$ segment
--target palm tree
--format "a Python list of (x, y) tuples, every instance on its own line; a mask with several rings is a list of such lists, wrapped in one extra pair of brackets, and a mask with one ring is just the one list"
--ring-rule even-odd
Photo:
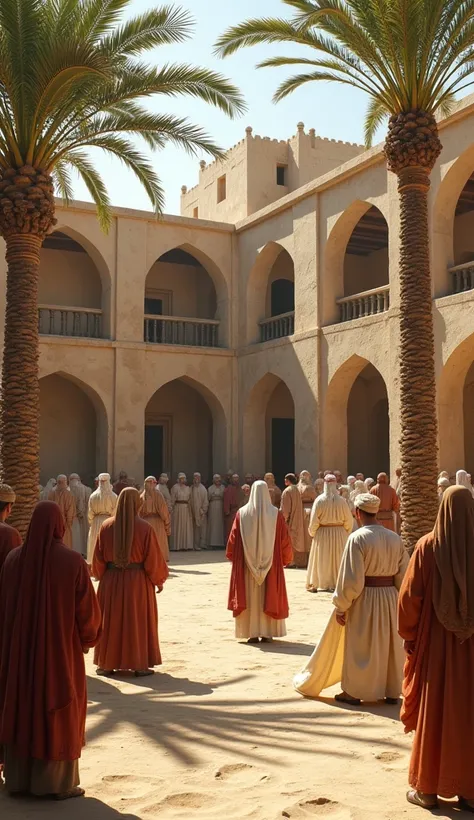
[(37, 499), (39, 478), (39, 437), (38, 324), (37, 303), (40, 248), (45, 237), (55, 224), (55, 191), (67, 201), (72, 195), (71, 171), (75, 171), (83, 179), (96, 205), (101, 224), (106, 230), (112, 218), (106, 188), (86, 149), (96, 147), (120, 159), (141, 181), (157, 214), (162, 210), (164, 198), (159, 179), (147, 157), (135, 146), (134, 137), (142, 137), (148, 149), (159, 149), (169, 141), (193, 153), (202, 150), (218, 158), (223, 154), (202, 129), (182, 118), (152, 112), (142, 105), (144, 99), (158, 94), (170, 96), (185, 95), (196, 97), (233, 116), (245, 110), (241, 95), (232, 84), (218, 73), (184, 64), (147, 65), (139, 59), (156, 46), (183, 42), (192, 34), (192, 20), (184, 10), (170, 6), (155, 8), (126, 20), (122, 18), (131, 0), (0, 0), (0, 233), (5, 241), (8, 267), (0, 424), (2, 477), (18, 492), (13, 522), (24, 532)]
[(388, 168), (397, 175), (400, 200), (400, 354), (402, 503), (403, 535), (406, 546), (411, 550), (419, 537), (431, 529), (437, 513), (437, 422), (436, 418), (434, 348), (427, 203), (431, 172), (442, 149), (435, 114), (446, 115), (452, 107), (455, 93), (469, 85), (474, 63), (474, 0), (281, 0), (294, 11), (290, 19), (251, 19), (226, 31), (215, 45), (219, 54), (226, 57), (243, 47), (266, 43), (289, 43), (307, 47), (308, 51), (300, 57), (273, 57), (260, 63), (259, 67), (301, 66), (302, 70), (284, 81), (275, 92), (275, 101), (281, 100), (305, 84), (314, 81), (332, 81), (350, 85), (367, 93), (370, 99), (365, 122), (365, 138), (368, 147), (378, 127), (388, 115), (389, 123), (384, 148)]

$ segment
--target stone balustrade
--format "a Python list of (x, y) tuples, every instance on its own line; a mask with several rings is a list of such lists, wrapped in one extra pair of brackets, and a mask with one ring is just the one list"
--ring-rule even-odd
[(102, 337), (102, 311), (98, 309), (69, 307), (50, 305), (38, 305), (38, 322), (40, 335), (46, 335), (89, 338), (97, 339)]
[(263, 320), (259, 323), (260, 327), (260, 342), (264, 342), (289, 336), (294, 333), (294, 311), (293, 311)]
[(451, 276), (451, 293), (454, 294), (465, 292), (474, 289), (474, 262), (469, 262), (467, 263), (449, 268), (448, 271)]
[(180, 345), (198, 347), (218, 347), (218, 342), (219, 321), (207, 319), (161, 316), (144, 315), (144, 342), (152, 344)]
[(340, 309), (340, 322), (345, 322), (382, 313), (388, 310), (390, 306), (390, 294), (389, 285), (338, 299), (337, 303)]

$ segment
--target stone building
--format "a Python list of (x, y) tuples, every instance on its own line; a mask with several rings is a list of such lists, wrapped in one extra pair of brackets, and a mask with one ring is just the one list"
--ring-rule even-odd
[[(79, 471), (89, 483), (99, 470), (126, 470), (138, 480), (151, 473), (200, 470), (205, 478), (229, 468), (260, 473), (272, 468), (279, 477), (289, 468), (361, 470), (368, 474), (397, 467), (399, 433), (398, 348), (399, 286), (397, 273), (399, 218), (395, 176), (388, 174), (380, 145), (366, 152), (359, 146), (321, 139), (299, 123), (296, 137), (282, 143), (247, 134), (222, 162), (201, 166), (199, 185), (182, 193), (182, 216), (166, 216), (158, 222), (151, 213), (115, 208), (109, 235), (102, 234), (92, 205), (77, 202), (67, 208), (58, 205), (58, 228), (44, 243), (40, 271), (41, 481), (59, 472)], [(463, 466), (474, 472), (474, 246), (474, 96), (466, 98), (440, 126), (443, 151), (431, 178), (430, 223), (441, 467), (452, 471)]]

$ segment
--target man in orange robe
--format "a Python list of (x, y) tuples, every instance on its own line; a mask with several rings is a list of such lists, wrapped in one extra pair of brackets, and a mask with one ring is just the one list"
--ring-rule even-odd
[(72, 548), (73, 544), (72, 535), (72, 527), (76, 514), (76, 506), (74, 497), (68, 487), (66, 475), (58, 475), (57, 482), (55, 489), (50, 494), (48, 500), (55, 502), (59, 507), (63, 516), (65, 526), (65, 530), (62, 541), (65, 545)]
[(6, 523), (7, 519), (11, 513), (16, 497), (14, 490), (8, 484), (0, 484), (0, 571), (9, 552), (16, 547), (21, 546), (22, 540), (20, 534), (17, 530)]
[(284, 518), (288, 526), (294, 555), (294, 566), (301, 568), (307, 568), (309, 553), (306, 552), (305, 531), (305, 517), (302, 496), (298, 488), (296, 474), (290, 473), (285, 476), (285, 489), (282, 494), (280, 508)]
[(380, 506), (377, 518), (378, 523), (395, 532), (396, 528), (394, 514), (398, 514), (400, 510), (400, 501), (396, 491), (388, 484), (388, 477), (386, 473), (380, 473), (377, 478), (377, 484), (370, 489), (370, 493), (376, 496), (380, 499)]
[(240, 477), (236, 474), (232, 474), (231, 483), (226, 488), (224, 492), (224, 500), (223, 505), (225, 529), (225, 539), (227, 543), (236, 515), (244, 500), (244, 495), (240, 485)]

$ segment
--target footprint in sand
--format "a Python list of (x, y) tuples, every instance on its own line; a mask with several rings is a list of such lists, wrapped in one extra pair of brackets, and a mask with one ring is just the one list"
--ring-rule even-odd
[(375, 755), (375, 758), (384, 764), (384, 769), (388, 771), (400, 771), (404, 769), (408, 766), (408, 760), (406, 756), (396, 751), (385, 751)]
[(250, 764), (244, 763), (236, 763), (234, 764), (227, 764), (220, 767), (217, 771), (214, 776), (216, 780), (224, 781), (229, 780), (240, 783), (246, 786), (268, 782), (270, 779), (269, 775), (265, 773), (261, 770)]
[(195, 792), (169, 794), (157, 803), (145, 807), (141, 812), (155, 816), (165, 809), (184, 809), (189, 812), (212, 806), (216, 801), (214, 797), (208, 794)]
[(291, 818), (291, 820), (304, 820), (304, 818), (328, 818), (328, 820), (352, 820), (353, 815), (350, 810), (342, 806), (337, 802), (324, 797), (319, 797), (311, 799), (302, 800), (281, 812), (280, 817), (287, 818)]
[(161, 789), (165, 785), (165, 781), (158, 778), (142, 777), (134, 775), (125, 775), (115, 774), (113, 775), (106, 775), (102, 777), (102, 784), (111, 789), (111, 791), (121, 795), (123, 799), (135, 799), (139, 798), (143, 799), (147, 795), (155, 793), (157, 789)]

